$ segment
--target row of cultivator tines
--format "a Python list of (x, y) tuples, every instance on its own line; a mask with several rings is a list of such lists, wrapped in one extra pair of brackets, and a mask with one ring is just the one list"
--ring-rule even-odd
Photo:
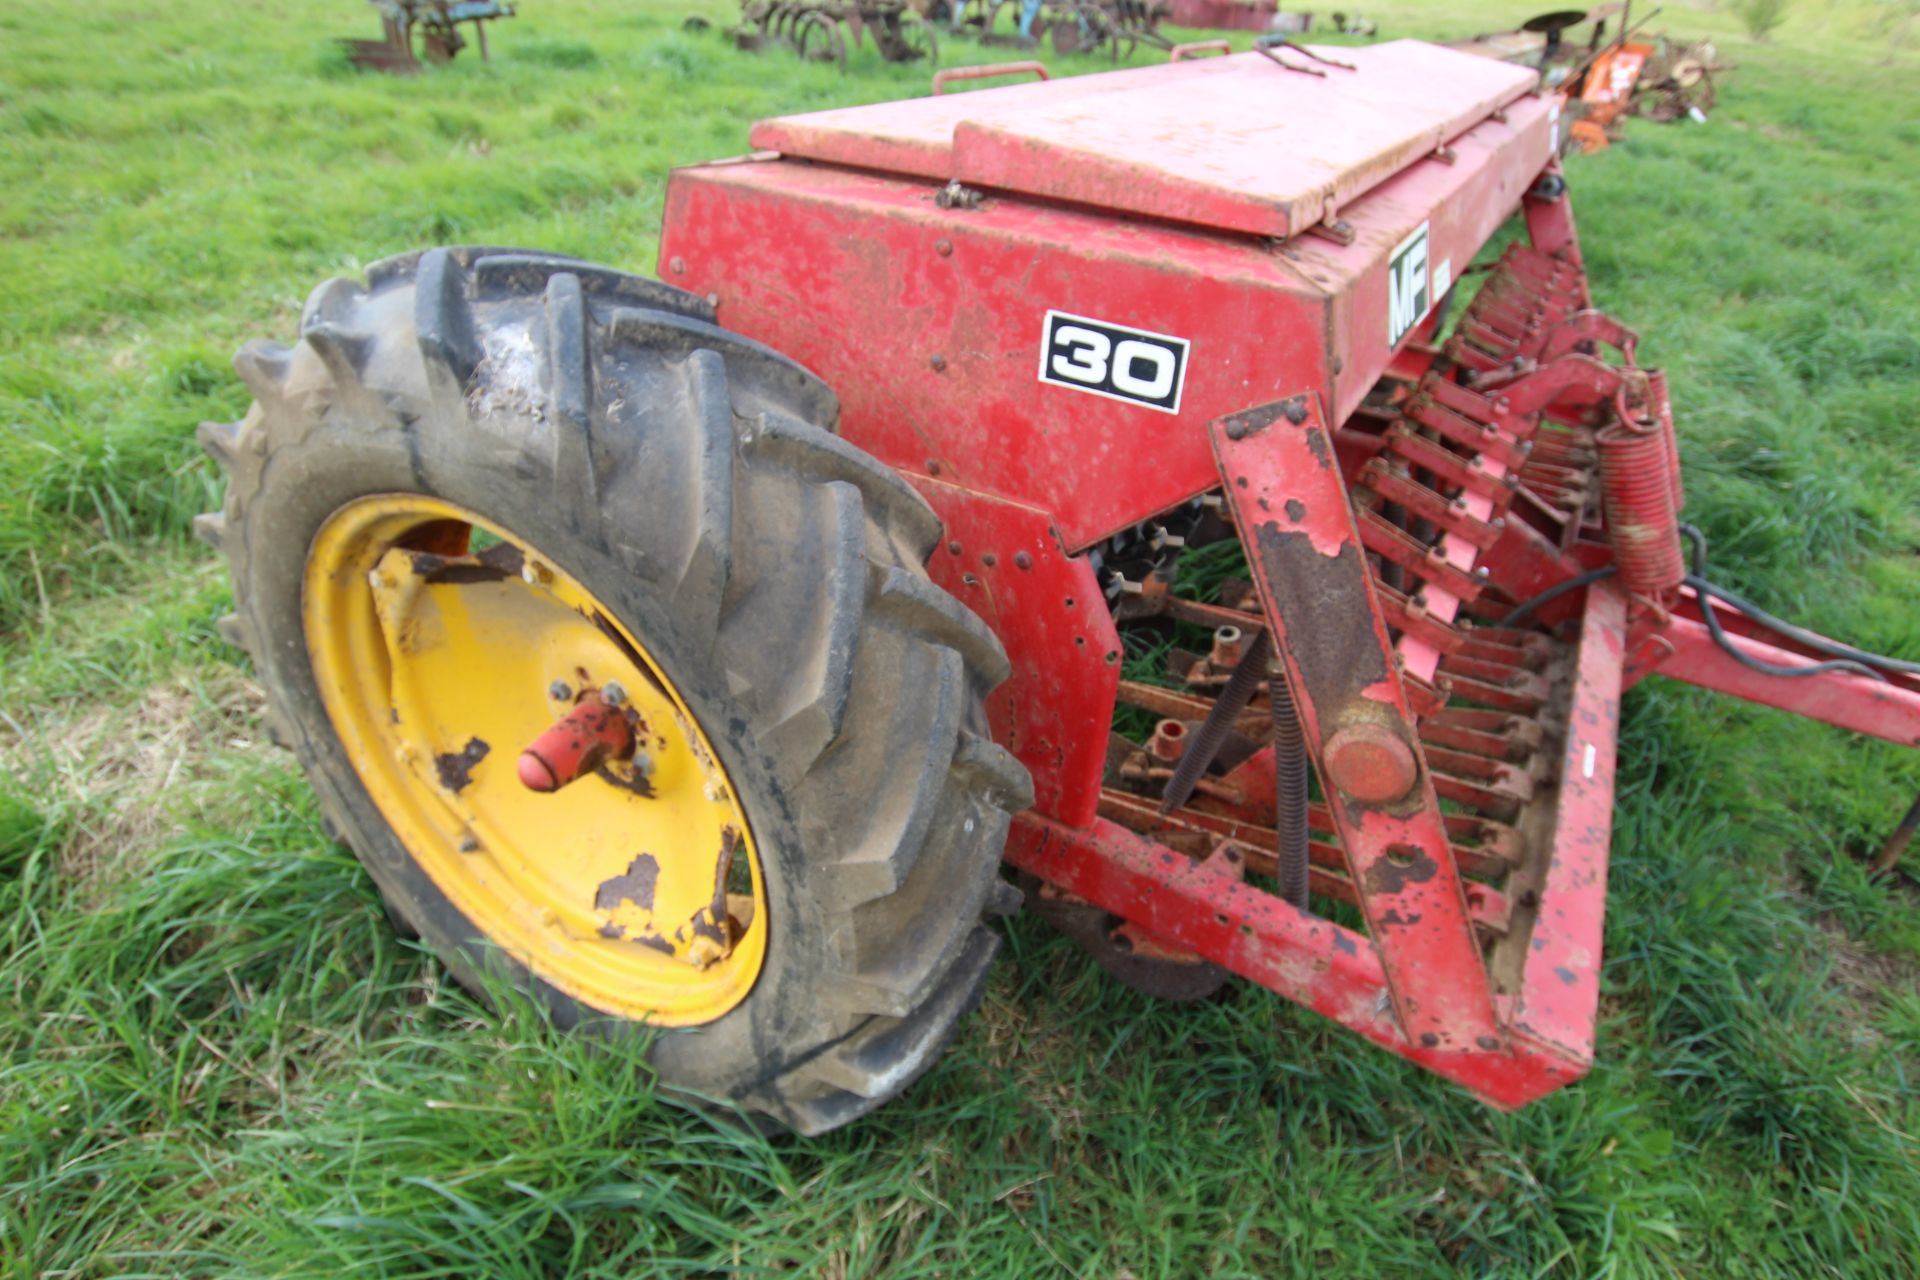
[[(1388, 628), (1434, 790), (1496, 989), (1516, 981), (1553, 835), (1574, 665), (1567, 629), (1579, 584), (1616, 559), (1626, 589), (1654, 601), (1679, 581), (1681, 566), (1642, 552), (1677, 547), (1678, 473), (1663, 378), (1634, 366), (1635, 334), (1587, 306), (1586, 281), (1578, 263), (1514, 243), (1499, 257), (1443, 347), (1416, 346), (1415, 376), (1387, 377), (1335, 435), (1378, 612)], [(1136, 548), (1169, 549), (1134, 581), (1115, 568), (1120, 617), (1210, 628), (1206, 648), (1165, 644), (1163, 684), (1126, 680), (1120, 698), (1159, 719), (1144, 745), (1116, 736), (1101, 815), (1197, 857), (1230, 840), (1249, 873), (1274, 879), (1283, 897), (1359, 904), (1360, 892), (1306, 753), (1251, 582), (1230, 575), (1201, 594), (1176, 590), (1175, 557), (1199, 544), (1236, 539), (1226, 504), (1209, 494), (1186, 519), (1136, 534)], [(1126, 547), (1115, 546), (1110, 559), (1124, 567)]]

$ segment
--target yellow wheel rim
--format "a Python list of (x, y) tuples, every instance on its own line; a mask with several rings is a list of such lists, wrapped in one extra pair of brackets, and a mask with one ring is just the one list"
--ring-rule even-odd
[[(303, 621), (314, 677), (335, 729), (376, 806), (414, 860), (458, 911), (495, 945), (571, 998), (609, 1014), (671, 1027), (706, 1024), (741, 1002), (765, 959), (765, 893), (750, 826), (725, 769), (671, 679), (642, 643), (587, 591), (526, 541), (452, 504), (408, 494), (358, 499), (334, 513), (313, 540), (304, 580)], [(605, 694), (634, 725), (635, 752), (549, 794), (529, 790), (515, 774), (519, 753), (585, 697)]]

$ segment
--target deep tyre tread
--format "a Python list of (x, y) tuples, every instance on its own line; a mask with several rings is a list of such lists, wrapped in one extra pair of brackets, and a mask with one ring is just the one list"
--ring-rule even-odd
[[(993, 633), (924, 574), (941, 529), (930, 507), (899, 476), (833, 434), (838, 402), (806, 369), (717, 325), (707, 302), (663, 285), (562, 256), (492, 248), (447, 248), (396, 257), (312, 292), (296, 348), (251, 343), (234, 362), (257, 401), (242, 424), (202, 424), (198, 439), (231, 480), (223, 511), (196, 520), (196, 532), (231, 561), (237, 612), (219, 631), (252, 654), (269, 697), (269, 729), (297, 752), (315, 785), (326, 825), (357, 849), (402, 930), (414, 930), (470, 985), (501, 972), (533, 990), (559, 1023), (645, 1043), (666, 1084), (735, 1102), (808, 1134), (842, 1125), (896, 1094), (929, 1065), (978, 998), (999, 936), (981, 922), (1018, 900), (996, 870), (1010, 817), (1032, 800), (1026, 771), (987, 736), (983, 697), (1010, 669)], [(368, 797), (332, 730), (306, 657), (299, 593), (307, 542), (333, 510), (359, 496), (399, 491), (440, 497), (475, 510), (538, 547), (599, 596), (659, 656), (721, 753), (753, 823), (769, 900), (769, 956), (752, 993), (712, 1024), (657, 1037), (575, 1001), (490, 950), (409, 857)]]

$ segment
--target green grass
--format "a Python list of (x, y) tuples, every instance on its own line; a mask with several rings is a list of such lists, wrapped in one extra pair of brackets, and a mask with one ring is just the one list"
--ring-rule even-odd
[[(1920, 937), (1907, 888), (1867, 883), (1858, 864), (1920, 786), (1906, 753), (1656, 682), (1627, 699), (1599, 1064), (1583, 1084), (1503, 1116), (1251, 986), (1200, 1008), (1160, 1006), (1115, 985), (1033, 921), (1014, 921), (985, 1006), (934, 1073), (876, 1117), (822, 1140), (764, 1140), (658, 1099), (644, 1070), (552, 1034), (511, 998), (490, 1013), (392, 934), (366, 877), (324, 837), (302, 781), (259, 741), (258, 693), (213, 630), (227, 587), (185, 525), (217, 492), (190, 428), (245, 407), (227, 357), (248, 336), (290, 337), (303, 293), (321, 278), (428, 241), (524, 243), (650, 269), (667, 168), (739, 150), (756, 115), (915, 92), (925, 76), (865, 54), (846, 78), (681, 31), (682, 8), (593, 0), (532, 0), (495, 34), (495, 58), (404, 82), (346, 72), (328, 37), (372, 33), (372, 10), (348, 0), (245, 6), (105, 0), (0, 10), (0, 831), (0, 1264), (8, 1275), (703, 1275), (774, 1270), (836, 1276), (1910, 1276), (1920, 1273)], [(1890, 6), (1800, 4), (1769, 45), (1746, 42), (1730, 13), (1672, 5), (1655, 26), (1715, 35), (1738, 71), (1708, 126), (1631, 126), (1626, 145), (1570, 166), (1597, 296), (1646, 335), (1645, 360), (1671, 368), (1694, 518), (1712, 535), (1716, 575), (1784, 612), (1878, 648), (1920, 658), (1919, 471), (1911, 443), (1920, 412), (1920, 94)], [(1430, 2), (1369, 7), (1388, 36), (1490, 29), (1525, 13)]]

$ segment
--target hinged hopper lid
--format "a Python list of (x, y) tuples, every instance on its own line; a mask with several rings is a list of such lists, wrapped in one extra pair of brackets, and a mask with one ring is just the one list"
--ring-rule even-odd
[(1351, 71), (1310, 61), (1294, 49), (1278, 51), (1286, 61), (1322, 70), (1324, 77), (1286, 70), (1257, 52), (772, 119), (754, 126), (753, 146), (806, 158), (1044, 197), (1128, 213), (1280, 238), (1334, 216), (1342, 206), (1465, 132), (1537, 86), (1536, 72), (1413, 40), (1362, 47), (1315, 47), (1324, 57), (1354, 64)]

